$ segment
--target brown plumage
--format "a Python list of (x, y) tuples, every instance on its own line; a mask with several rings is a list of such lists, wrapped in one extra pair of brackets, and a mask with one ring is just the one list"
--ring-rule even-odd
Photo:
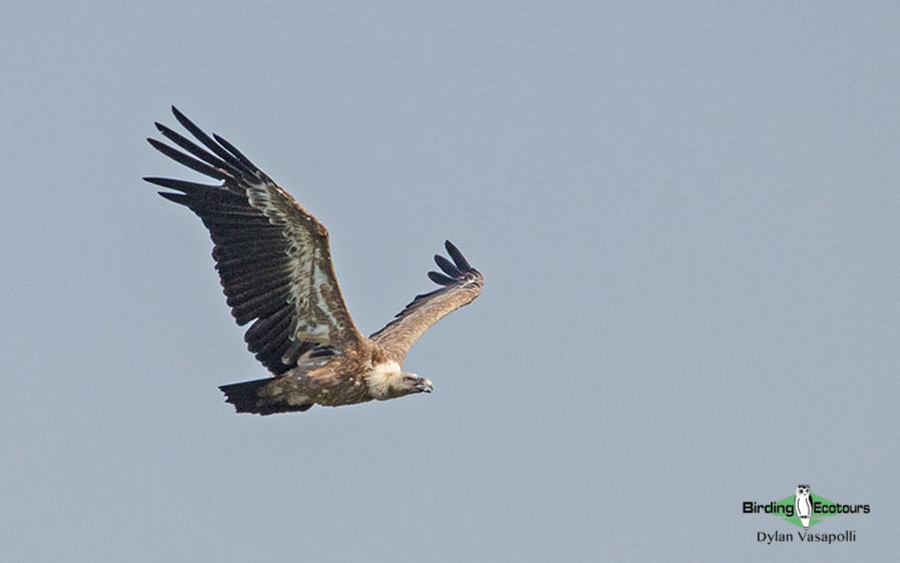
[(388, 399), (432, 390), (431, 381), (402, 371), (403, 358), (416, 339), (435, 322), (478, 297), (484, 280), (450, 241), (444, 243), (451, 260), (437, 254), (434, 259), (443, 273), (429, 272), (430, 279), (442, 287), (417, 297), (383, 328), (367, 338), (358, 331), (342, 297), (332, 265), (327, 229), (230, 143), (216, 134), (210, 137), (173, 106), (175, 118), (201, 145), (157, 122), (157, 130), (182, 151), (155, 139), (147, 139), (154, 148), (189, 168), (223, 182), (219, 186), (151, 176), (143, 179), (176, 192), (158, 192), (165, 198), (189, 208), (202, 219), (214, 242), (213, 255), (227, 302), (239, 326), (253, 322), (244, 334), (248, 348), (270, 372), (270, 378), (219, 387), (238, 411), (262, 414), (309, 410), (314, 404), (333, 406)]

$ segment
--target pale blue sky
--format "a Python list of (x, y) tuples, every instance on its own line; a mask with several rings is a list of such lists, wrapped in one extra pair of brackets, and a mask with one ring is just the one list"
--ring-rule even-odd
[[(0, 561), (317, 561), (753, 561), (892, 560), (900, 550), (900, 487), (897, 483), (900, 382), (900, 220), (900, 7), (895, 3), (492, 3), (261, 3), (164, 1), (151, 3), (14, 3), (0, 16), (0, 188), (0, 304), (3, 312), (0, 409)], [(197, 178), (145, 144), (156, 120), (174, 126), (170, 104), (234, 143), (328, 226), (341, 287), (359, 328), (372, 333), (430, 284), (425, 275), (446, 237), (454, 241), (487, 279), (483, 297), (431, 329), (412, 350), (404, 367), (434, 381), (435, 393), (390, 402), (262, 418), (232, 413), (216, 386), (266, 375), (246, 349), (220, 294), (205, 230), (193, 214), (158, 197), (142, 175)], [(797, 530), (767, 515), (741, 515), (741, 502), (781, 500), (801, 482), (832, 501), (871, 504), (872, 514), (821, 523), (814, 532), (858, 531), (856, 544), (759, 546), (756, 532)]]

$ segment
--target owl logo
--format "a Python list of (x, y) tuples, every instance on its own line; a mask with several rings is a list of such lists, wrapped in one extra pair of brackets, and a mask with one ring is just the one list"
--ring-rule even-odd
[(810, 485), (806, 484), (802, 484), (797, 486), (795, 497), (795, 504), (796, 514), (799, 518), (804, 529), (808, 529), (810, 524), (810, 519), (812, 512)]

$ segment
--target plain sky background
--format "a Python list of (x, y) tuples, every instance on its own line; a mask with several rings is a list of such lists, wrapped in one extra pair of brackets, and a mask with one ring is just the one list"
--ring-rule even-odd
[[(7, 2), (0, 11), (0, 310), (3, 316), (0, 356), (0, 560), (21, 562), (296, 561), (893, 561), (900, 550), (900, 383), (900, 6), (895, 2), (348, 3), (149, 2)], [(156, 120), (175, 126), (169, 104), (233, 142), (329, 227), (337, 275), (358, 327), (373, 333), (430, 283), (425, 274), (448, 237), (487, 278), (483, 297), (432, 328), (411, 351), (404, 367), (435, 381), (433, 395), (265, 418), (234, 414), (216, 385), (264, 377), (227, 310), (213, 267), (208, 234), (193, 214), (158, 197), (142, 175), (199, 178), (146, 145)], [(741, 514), (741, 502), (781, 500), (802, 482), (834, 502), (871, 504), (873, 514), (826, 520), (814, 532), (858, 531), (856, 544), (760, 546), (756, 533), (798, 529), (771, 516)]]

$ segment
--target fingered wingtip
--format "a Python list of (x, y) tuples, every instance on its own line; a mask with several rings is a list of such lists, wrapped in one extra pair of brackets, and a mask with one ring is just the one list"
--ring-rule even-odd
[(445, 242), (445, 248), (459, 271), (466, 272), (473, 270), (473, 269), (461, 252), (451, 241), (447, 240)]
[(444, 273), (452, 278), (460, 278), (464, 274), (458, 267), (458, 266), (446, 258), (436, 253), (434, 260), (436, 264)]

